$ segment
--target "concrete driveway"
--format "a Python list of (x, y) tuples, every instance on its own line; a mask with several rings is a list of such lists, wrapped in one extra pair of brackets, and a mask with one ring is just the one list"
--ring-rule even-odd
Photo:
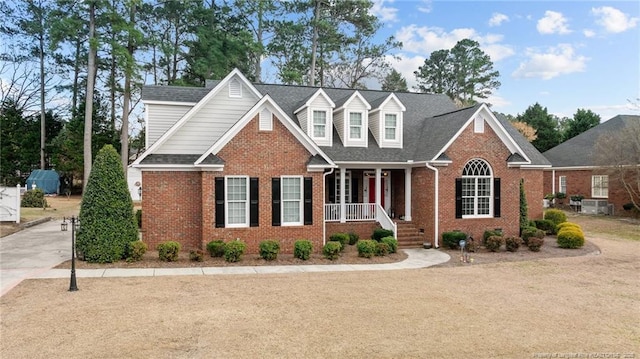
[(0, 297), (5, 294), (25, 279), (34, 277), (71, 258), (71, 228), (65, 232), (61, 231), (60, 220), (53, 220), (34, 226), (0, 239)]

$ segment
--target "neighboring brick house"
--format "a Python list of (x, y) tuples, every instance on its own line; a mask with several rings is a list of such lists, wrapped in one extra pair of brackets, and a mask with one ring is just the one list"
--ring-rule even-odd
[(294, 241), (303, 238), (311, 240), (318, 251), (331, 233), (354, 231), (367, 238), (374, 228), (380, 226), (393, 230), (404, 245), (429, 242), (438, 247), (440, 234), (445, 231), (462, 230), (480, 238), (486, 229), (500, 228), (508, 235), (517, 235), (519, 228), (519, 181), (524, 178), (531, 219), (542, 217), (543, 170), (550, 163), (502, 117), (494, 115), (485, 103), (460, 110), (444, 95), (278, 85), (252, 84), (236, 69), (227, 77), (204, 88), (145, 86), (142, 94), (145, 105), (147, 150), (132, 166), (142, 171), (143, 240), (152, 247), (165, 240), (179, 240), (185, 249), (202, 248), (213, 239), (241, 239), (248, 243), (250, 252), (256, 253), (259, 242), (266, 239), (279, 239), (283, 252), (292, 252)]
[[(624, 131), (631, 122), (640, 123), (640, 116), (626, 115), (618, 115), (576, 136), (545, 152), (544, 156), (551, 162), (552, 167), (546, 169), (544, 176), (544, 192), (548, 194), (561, 192), (566, 194), (565, 204), (569, 204), (570, 196), (581, 195), (587, 200), (598, 200), (606, 205), (599, 205), (595, 208), (582, 206), (581, 210), (590, 213), (627, 214), (622, 205), (630, 202), (630, 197), (620, 181), (610, 176), (610, 171), (598, 164), (595, 157), (596, 145), (600, 136), (604, 134)], [(639, 163), (625, 163), (632, 168), (638, 169)]]

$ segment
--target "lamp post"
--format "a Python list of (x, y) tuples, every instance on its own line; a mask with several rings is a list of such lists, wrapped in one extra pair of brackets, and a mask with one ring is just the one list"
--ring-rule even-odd
[[(75, 215), (69, 218), (71, 224), (72, 238), (71, 271), (70, 284), (69, 291), (77, 291), (78, 289), (76, 280), (75, 261), (75, 233), (77, 224), (79, 224), (79, 220)], [(62, 230), (66, 232), (66, 219), (68, 218), (63, 218)]]

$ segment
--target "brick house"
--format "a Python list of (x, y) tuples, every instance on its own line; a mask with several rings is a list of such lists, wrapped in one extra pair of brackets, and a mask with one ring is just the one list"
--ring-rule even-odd
[[(600, 205), (586, 207), (582, 205), (580, 210), (586, 213), (606, 214), (631, 214), (624, 210), (623, 205), (630, 202), (630, 198), (621, 181), (609, 175), (610, 171), (598, 164), (595, 158), (596, 144), (600, 135), (624, 131), (627, 126), (633, 122), (640, 123), (640, 116), (626, 115), (618, 115), (576, 136), (545, 152), (544, 155), (553, 165), (545, 170), (544, 179), (544, 193), (556, 193), (561, 192), (566, 194), (565, 205), (570, 203), (570, 196), (580, 195), (592, 203), (596, 200)], [(624, 163), (631, 169), (639, 167), (636, 156), (636, 163)]]
[(179, 240), (185, 249), (202, 248), (213, 239), (243, 239), (254, 254), (263, 239), (278, 239), (284, 252), (292, 252), (294, 241), (303, 238), (311, 240), (318, 251), (331, 233), (353, 231), (366, 238), (379, 226), (395, 231), (400, 243), (408, 246), (429, 242), (438, 248), (441, 232), (461, 229), (479, 238), (486, 229), (500, 228), (508, 235), (517, 235), (519, 228), (519, 181), (524, 178), (530, 218), (541, 218), (542, 212), (543, 169), (549, 166), (548, 161), (502, 117), (494, 115), (485, 103), (460, 110), (444, 95), (260, 84), (252, 84), (239, 71), (235, 70), (222, 80), (212, 82), (203, 88), (145, 86), (142, 92), (146, 119), (146, 151), (131, 166), (142, 171), (143, 240), (152, 247), (165, 240)]

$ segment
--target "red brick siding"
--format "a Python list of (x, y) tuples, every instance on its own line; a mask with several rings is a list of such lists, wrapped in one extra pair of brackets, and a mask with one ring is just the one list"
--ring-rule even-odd
[(435, 172), (425, 167), (412, 168), (412, 175), (411, 179), (412, 183), (412, 221), (416, 228), (424, 230), (425, 236), (425, 240), (434, 244), (435, 236), (435, 223), (434, 219), (435, 213), (435, 203), (434, 199), (435, 193)]

